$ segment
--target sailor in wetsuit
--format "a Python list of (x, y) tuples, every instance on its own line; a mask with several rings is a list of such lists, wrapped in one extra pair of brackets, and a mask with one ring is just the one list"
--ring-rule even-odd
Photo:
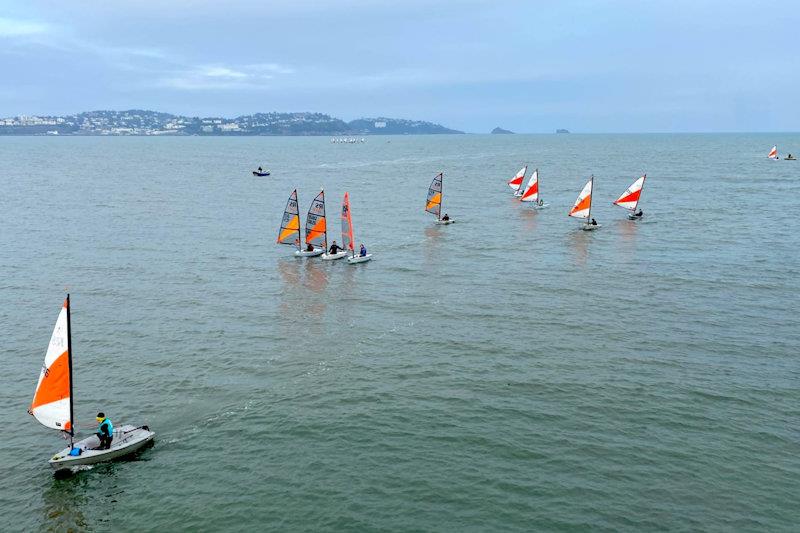
[(339, 246), (338, 246), (335, 240), (334, 240), (329, 249), (329, 255), (333, 255), (337, 254), (340, 250), (344, 250)]
[(597, 224), (596, 220), (593, 217), (590, 224), (596, 226)]
[(97, 435), (100, 440), (100, 444), (99, 449), (109, 449), (113, 440), (113, 425), (110, 419), (106, 417), (103, 412), (98, 412), (96, 419), (99, 424), (98, 428)]
[(367, 254), (367, 250), (364, 244), (362, 243), (360, 246), (360, 255), (361, 257), (365, 257)]
[(450, 219), (448, 214), (446, 213), (445, 213), (441, 220), (444, 221), (449, 221)]
[(314, 251), (314, 247), (312, 243), (308, 242), (307, 243), (306, 251), (308, 252), (312, 252)]

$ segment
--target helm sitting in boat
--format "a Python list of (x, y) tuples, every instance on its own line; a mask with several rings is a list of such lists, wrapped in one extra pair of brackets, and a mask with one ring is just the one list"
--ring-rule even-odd
[(96, 417), (96, 419), (99, 423), (97, 435), (100, 440), (100, 449), (109, 449), (113, 438), (113, 425), (110, 419), (105, 416), (103, 412), (99, 412)]

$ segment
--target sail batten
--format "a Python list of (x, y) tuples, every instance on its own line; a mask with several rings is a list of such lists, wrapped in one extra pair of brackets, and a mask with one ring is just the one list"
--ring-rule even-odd
[(520, 201), (527, 202), (537, 202), (539, 199), (539, 184), (538, 169), (536, 169), (529, 179), (528, 183), (525, 189), (520, 198)]
[(300, 224), (298, 202), (297, 190), (295, 189), (290, 196), (287, 202), (280, 228), (277, 243), (297, 246), (299, 250), (301, 245), (300, 240)]
[(42, 424), (47, 427), (73, 433), (71, 388), (72, 376), (69, 331), (69, 297), (67, 296), (58, 317), (50, 340), (29, 412)]
[(440, 218), (441, 214), (442, 194), (442, 189), (443, 173), (439, 173), (433, 180), (429, 188), (426, 205), (426, 211), (435, 215)]
[(639, 201), (646, 177), (646, 175), (643, 175), (636, 180), (633, 184), (629, 186), (621, 196), (612, 203), (614, 204), (631, 211), (635, 211)]
[(586, 184), (577, 198), (573, 207), (569, 213), (569, 217), (582, 218), (588, 219), (591, 209), (593, 178), (593, 176)]

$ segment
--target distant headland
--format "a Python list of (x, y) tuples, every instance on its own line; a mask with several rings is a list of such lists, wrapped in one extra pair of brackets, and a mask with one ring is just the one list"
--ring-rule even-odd
[(306, 112), (286, 113), (273, 112), (239, 116), (234, 118), (212, 117), (189, 117), (145, 110), (110, 111), (104, 110), (61, 116), (20, 116), (9, 118), (0, 118), (0, 135), (92, 135), (115, 136), (123, 135), (146, 136), (171, 135), (232, 136), (255, 136), (259, 135), (286, 136), (314, 136), (414, 134), (460, 134), (464, 133), (431, 122), (380, 117), (376, 118), (363, 118), (347, 122), (326, 114)]
[(512, 134), (515, 132), (501, 128), (499, 126), (494, 128), (491, 132), (491, 134)]

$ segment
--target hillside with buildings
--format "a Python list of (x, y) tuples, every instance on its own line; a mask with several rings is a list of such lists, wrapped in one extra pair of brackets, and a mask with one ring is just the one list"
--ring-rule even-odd
[(420, 134), (464, 133), (429, 122), (387, 118), (361, 119), (347, 122), (326, 114), (305, 112), (291, 113), (259, 113), (232, 118), (216, 117), (189, 117), (144, 110), (129, 110), (125, 111), (95, 111), (63, 116), (20, 116), (0, 119), (0, 135), (208, 135), (240, 136), (251, 135), (335, 135)]

